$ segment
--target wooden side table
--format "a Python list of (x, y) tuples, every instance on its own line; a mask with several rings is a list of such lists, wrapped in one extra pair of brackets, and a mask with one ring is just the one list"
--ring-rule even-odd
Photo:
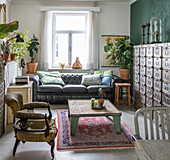
[[(23, 103), (32, 102), (32, 87), (33, 81), (30, 81), (29, 84), (25, 84), (21, 85), (21, 84), (19, 85), (13, 84), (8, 87), (7, 91), (8, 93), (11, 92), (19, 92), (23, 94)], [(8, 107), (8, 112), (7, 110), (8, 114), (8, 123), (13, 123), (13, 117), (11, 109)]]
[[(130, 97), (130, 88), (131, 84), (127, 83), (115, 83), (115, 99), (114, 104), (118, 109), (118, 104), (120, 103), (124, 103), (129, 104), (129, 108), (131, 108)], [(119, 92), (120, 88), (122, 88), (125, 87), (126, 89), (126, 99), (124, 100), (120, 100), (119, 97)]]

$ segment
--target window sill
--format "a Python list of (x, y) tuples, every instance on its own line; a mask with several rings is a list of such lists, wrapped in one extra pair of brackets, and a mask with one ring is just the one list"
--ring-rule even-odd
[(58, 68), (51, 68), (47, 70), (50, 71), (58, 71), (62, 73), (93, 73), (93, 70), (87, 69), (79, 69), (65, 68), (64, 69)]

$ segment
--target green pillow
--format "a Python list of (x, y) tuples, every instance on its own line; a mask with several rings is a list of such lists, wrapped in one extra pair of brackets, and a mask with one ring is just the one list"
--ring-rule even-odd
[(103, 77), (104, 76), (113, 76), (113, 70), (108, 70), (104, 71)]
[(103, 76), (104, 72), (105, 71), (94, 71), (94, 74), (101, 74), (101, 76)]
[(65, 85), (65, 84), (62, 79), (59, 72), (57, 71), (50, 72), (42, 71), (37, 71), (38, 76), (39, 75), (41, 83), (44, 85), (45, 84), (54, 84)]
[(94, 71), (94, 74), (101, 74), (102, 78), (104, 76), (113, 76), (113, 70), (108, 70), (104, 71)]

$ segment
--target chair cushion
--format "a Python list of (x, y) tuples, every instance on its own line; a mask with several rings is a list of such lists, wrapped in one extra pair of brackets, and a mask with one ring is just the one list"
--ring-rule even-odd
[[(49, 135), (46, 137), (44, 136), (44, 132), (27, 132), (19, 131), (15, 132), (15, 135), (18, 140), (22, 141), (39, 142), (50, 142), (50, 140), (54, 140), (56, 136), (58, 129), (57, 131), (55, 119), (50, 119), (52, 120), (48, 120), (49, 128)], [(45, 126), (45, 121), (33, 121), (35, 122), (29, 121), (28, 123), (30, 127), (30, 129), (45, 129), (46, 125)], [(17, 125), (19, 125), (18, 123)]]
[(113, 88), (111, 86), (103, 85), (92, 85), (87, 87), (88, 93), (94, 93), (98, 94), (98, 89), (101, 87), (103, 87), (103, 89), (105, 92), (106, 93), (111, 93)]
[(70, 85), (65, 85), (63, 88), (63, 92), (66, 93), (87, 93), (87, 88), (83, 85), (76, 85), (72, 84)]
[(89, 85), (100, 85), (101, 83), (101, 75), (99, 74), (94, 74), (92, 75), (83, 75), (81, 84), (88, 86)]
[(41, 83), (44, 84), (54, 84), (65, 85), (65, 84), (62, 79), (59, 72), (57, 71), (49, 72), (41, 71), (37, 71), (38, 76), (39, 75)]
[(63, 87), (60, 85), (40, 85), (38, 88), (38, 92), (41, 93), (62, 93), (63, 91)]

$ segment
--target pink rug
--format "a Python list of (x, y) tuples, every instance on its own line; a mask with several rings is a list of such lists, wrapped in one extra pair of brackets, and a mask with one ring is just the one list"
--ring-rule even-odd
[(66, 110), (57, 110), (58, 127), (57, 144), (57, 150), (71, 150), (80, 149), (111, 148), (129, 148), (134, 147), (134, 142), (132, 138), (132, 134), (131, 132), (124, 123), (125, 122), (121, 121), (121, 134), (117, 134), (115, 128), (112, 118), (112, 117), (106, 118), (108, 117), (83, 117), (79, 118), (79, 120), (75, 136), (71, 136), (70, 133), (70, 125), (68, 117), (68, 111)]

